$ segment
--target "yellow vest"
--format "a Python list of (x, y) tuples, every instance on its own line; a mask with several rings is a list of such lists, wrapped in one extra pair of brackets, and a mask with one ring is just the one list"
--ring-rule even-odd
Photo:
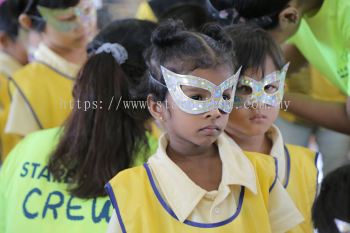
[[(46, 65), (37, 62), (33, 62), (22, 69), (15, 73), (13, 77), (15, 85), (14, 85), (21, 93), (24, 97), (32, 112), (40, 128), (45, 129), (60, 126), (65, 121), (71, 110), (72, 98), (72, 89), (74, 80), (73, 77), (67, 77), (50, 67)], [(11, 86), (11, 90), (13, 91), (13, 86)]]
[(268, 203), (270, 190), (276, 181), (276, 172), (275, 161), (269, 156), (257, 156), (249, 158), (256, 169), (257, 185), (258, 194), (256, 195), (249, 190), (242, 186), (237, 203), (238, 203), (235, 213), (229, 219), (216, 223), (200, 223), (187, 220), (183, 223), (177, 220), (176, 216), (161, 195), (157, 187), (147, 164), (122, 171), (116, 176), (106, 185), (106, 189), (115, 208), (122, 232), (137, 233), (180, 233), (184, 232), (189, 233), (195, 232), (216, 233), (225, 232), (230, 233), (234, 232), (245, 233), (267, 233), (271, 232), (271, 227), (269, 222)]
[(304, 217), (305, 221), (292, 230), (288, 231), (288, 233), (314, 233), (312, 222), (311, 215), (311, 209), (317, 192), (318, 176), (318, 171), (316, 166), (318, 157), (318, 153), (312, 151), (306, 148), (294, 145), (287, 145), (285, 148), (285, 152), (287, 165), (286, 178), (284, 184), (283, 184), (298, 209)]
[(20, 139), (18, 136), (9, 134), (5, 134), (5, 128), (7, 121), (10, 108), (11, 101), (11, 97), (9, 91), (9, 79), (6, 77), (0, 74), (0, 149), (1, 161), (4, 161), (5, 158), (10, 151), (16, 144)]

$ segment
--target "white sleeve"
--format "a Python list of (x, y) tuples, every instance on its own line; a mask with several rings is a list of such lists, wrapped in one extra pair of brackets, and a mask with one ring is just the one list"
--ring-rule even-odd
[(33, 115), (27, 103), (24, 99), (22, 95), (17, 91), (16, 90), (13, 96), (12, 95), (12, 100), (8, 117), (5, 130), (6, 133), (14, 134), (22, 136), (24, 136), (30, 133), (35, 131), (40, 130), (40, 128)]
[(117, 216), (115, 211), (114, 210), (112, 216), (108, 225), (107, 232), (105, 233), (122, 233), (122, 232)]
[(269, 200), (269, 216), (271, 225), (272, 233), (284, 233), (293, 228), (304, 221), (304, 218), (297, 208), (287, 192), (282, 185), (278, 179), (273, 188), (270, 193)]

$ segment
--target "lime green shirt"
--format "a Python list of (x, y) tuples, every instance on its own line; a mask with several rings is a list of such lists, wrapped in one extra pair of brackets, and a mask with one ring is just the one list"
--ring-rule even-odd
[[(59, 182), (50, 174), (47, 167), (49, 156), (58, 143), (59, 137), (61, 132), (60, 128), (55, 128), (36, 132), (27, 136), (24, 140), (15, 147), (9, 155), (0, 171), (0, 233), (17, 233), (21, 232), (32, 233), (44, 232), (57, 233), (89, 233), (106, 232), (107, 228), (113, 209), (108, 197), (88, 199), (84, 200), (73, 196), (67, 192), (67, 183), (63, 180)], [(149, 156), (154, 151), (156, 139), (149, 138), (151, 149)]]
[(319, 70), (322, 74), (345, 94), (348, 96), (350, 95), (350, 16), (350, 0), (324, 0), (322, 7), (316, 15), (312, 17), (305, 17), (302, 21), (300, 27), (295, 35), (290, 40), (290, 42), (294, 43), (299, 49), (310, 63)]

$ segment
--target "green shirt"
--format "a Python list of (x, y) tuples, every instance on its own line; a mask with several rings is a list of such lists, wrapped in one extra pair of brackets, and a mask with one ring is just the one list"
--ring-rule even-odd
[(341, 90), (345, 94), (349, 96), (350, 94), (350, 11), (350, 0), (324, 0), (322, 7), (316, 15), (312, 17), (305, 17), (302, 21), (300, 27), (295, 35), (290, 40), (290, 42), (294, 43), (310, 63), (320, 71), (324, 76)]
[[(67, 185), (66, 181), (57, 182), (49, 172), (47, 167), (49, 156), (58, 143), (60, 132), (60, 128), (55, 128), (36, 132), (27, 136), (23, 141), (17, 145), (9, 155), (0, 171), (0, 233), (18, 233), (22, 232), (31, 233), (45, 232), (56, 233), (90, 233), (106, 232), (108, 223), (112, 213), (113, 209), (108, 197), (88, 199), (84, 200), (71, 195), (66, 191)], [(152, 144), (157, 140), (150, 137), (151, 151), (157, 146)]]

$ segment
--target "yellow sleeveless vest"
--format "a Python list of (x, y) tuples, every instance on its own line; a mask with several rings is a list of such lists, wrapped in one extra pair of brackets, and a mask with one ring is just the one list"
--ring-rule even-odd
[(71, 110), (72, 98), (73, 77), (67, 77), (47, 65), (36, 62), (33, 62), (14, 74), (13, 79), (13, 85), (11, 85), (12, 92), (14, 87), (19, 90), (24, 97), (32, 112), (40, 128), (44, 129), (56, 127), (61, 125), (69, 114)]
[(11, 101), (11, 97), (9, 91), (9, 79), (6, 77), (0, 74), (0, 149), (1, 161), (4, 161), (5, 158), (10, 151), (14, 146), (20, 139), (18, 136), (9, 134), (5, 134), (4, 132), (7, 121), (10, 108)]
[(179, 222), (174, 213), (163, 198), (157, 188), (150, 169), (147, 164), (122, 171), (116, 176), (106, 185), (106, 189), (115, 208), (122, 232), (137, 233), (180, 233), (184, 232), (189, 233), (203, 232), (208, 233), (231, 233), (233, 232), (246, 233), (262, 232), (267, 233), (271, 232), (268, 210), (268, 195), (276, 180), (276, 172), (275, 163), (272, 158), (266, 158), (262, 159), (258, 158), (252, 158), (253, 165), (256, 167), (257, 185), (258, 195), (253, 194), (249, 189), (241, 188), (237, 208), (235, 212), (231, 217), (224, 221), (216, 223), (200, 223), (187, 220), (183, 223)]
[(318, 176), (318, 170), (316, 165), (319, 154), (306, 148), (294, 145), (287, 145), (285, 148), (285, 153), (287, 164), (286, 178), (284, 184), (283, 184), (298, 209), (304, 217), (305, 221), (292, 230), (288, 231), (288, 233), (314, 233), (311, 217), (311, 209), (317, 192)]

